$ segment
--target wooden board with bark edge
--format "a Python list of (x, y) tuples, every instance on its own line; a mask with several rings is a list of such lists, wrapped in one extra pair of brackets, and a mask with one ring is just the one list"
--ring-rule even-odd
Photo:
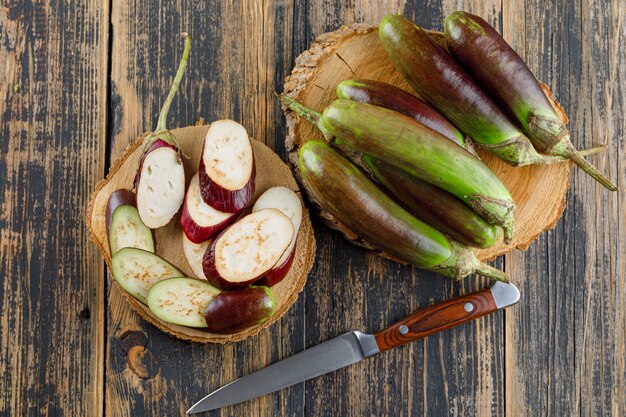
[[(317, 111), (321, 111), (336, 98), (336, 85), (346, 79), (372, 79), (387, 82), (415, 94), (397, 70), (379, 42), (377, 28), (367, 24), (345, 25), (338, 30), (320, 35), (309, 48), (296, 59), (296, 65), (285, 82), (284, 93), (294, 98)], [(515, 168), (478, 148), (481, 158), (502, 180), (509, 190), (516, 204), (516, 230), (510, 245), (499, 243), (488, 249), (476, 250), (477, 257), (483, 261), (493, 259), (515, 248), (523, 250), (544, 231), (553, 228), (564, 211), (571, 166), (570, 162), (548, 165), (535, 165)], [(286, 113), (288, 132), (285, 144), (292, 165), (297, 168), (297, 152), (300, 144), (313, 139), (322, 140), (323, 136), (315, 127), (287, 109)], [(321, 211), (321, 216), (330, 226), (338, 229), (350, 240), (359, 245), (371, 248), (343, 225), (337, 225), (331, 214)], [(428, 31), (440, 44), (443, 40), (442, 33)], [(559, 103), (553, 103), (562, 116), (566, 118)], [(398, 259), (386, 253), (381, 253), (385, 258)]]
[[(287, 276), (279, 283), (272, 287), (278, 306), (272, 318), (262, 324), (234, 334), (216, 334), (203, 330), (167, 323), (155, 317), (146, 305), (142, 304), (123, 290), (121, 292), (130, 306), (145, 320), (171, 335), (180, 339), (204, 343), (223, 343), (239, 341), (256, 334), (276, 321), (288, 310), (304, 287), (308, 273), (313, 264), (315, 253), (315, 240), (310, 219), (305, 207), (303, 207), (303, 217), (297, 240), (295, 259)], [(132, 187), (139, 159), (142, 153), (141, 141), (145, 135), (139, 138), (125, 150), (122, 156), (114, 162), (106, 178), (98, 184), (90, 202), (87, 214), (87, 222), (92, 234), (92, 239), (98, 246), (110, 269), (111, 257), (107, 239), (105, 212), (109, 196), (115, 189)], [(252, 140), (256, 169), (256, 185), (253, 202), (265, 191), (272, 186), (284, 186), (293, 190), (300, 196), (299, 188), (288, 167), (272, 150), (259, 141)], [(182, 230), (179, 224), (180, 212), (166, 226), (156, 230), (156, 253), (176, 266), (189, 276), (194, 277), (184, 255), (182, 245)], [(173, 130), (182, 151), (187, 185), (197, 170), (202, 145), (208, 126), (195, 126)]]

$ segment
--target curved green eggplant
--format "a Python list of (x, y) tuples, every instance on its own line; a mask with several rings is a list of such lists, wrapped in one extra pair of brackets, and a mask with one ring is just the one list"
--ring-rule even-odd
[(506, 275), (501, 271), (482, 263), (476, 259), (472, 251), (448, 239), (437, 230), (415, 218), (384, 193), (355, 165), (324, 142), (308, 141), (299, 148), (299, 166), (302, 179), (307, 189), (318, 203), (339, 221), (353, 232), (376, 248), (420, 267), (436, 271), (444, 275), (458, 279), (475, 272), (499, 280), (507, 280)]
[(499, 228), (487, 222), (459, 199), (451, 194), (441, 189), (393, 167), (394, 166), (366, 155), (362, 158), (372, 176), (396, 197), (408, 210), (412, 214), (458, 242), (466, 246), (481, 248), (487, 248), (493, 246), (497, 241), (499, 234)]
[(397, 111), (436, 131), (461, 146), (466, 147), (465, 138), (463, 134), (448, 120), (441, 114), (427, 103), (410, 93), (390, 84), (373, 80), (345, 80), (338, 84), (336, 90), (338, 98), (347, 99), (383, 107)]

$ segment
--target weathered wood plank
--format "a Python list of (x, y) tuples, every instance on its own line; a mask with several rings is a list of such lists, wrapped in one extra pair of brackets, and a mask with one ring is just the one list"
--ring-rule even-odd
[[(554, 231), (544, 235), (525, 253), (515, 253), (507, 257), (507, 269), (521, 278), (522, 304), (506, 313), (506, 415), (624, 415), (625, 367), (624, 338), (626, 328), (623, 304), (625, 268), (620, 258), (623, 253), (624, 232), (620, 226), (623, 221), (623, 196), (607, 192), (577, 169), (572, 177), (572, 186), (565, 215)], [(617, 1), (569, 1), (527, 1), (524, 8), (508, 1), (503, 12), (505, 37), (514, 45), (538, 76), (550, 85), (570, 117), (574, 143), (581, 149), (605, 141), (610, 144), (607, 152), (593, 158), (595, 164), (623, 187), (625, 172), (623, 166), (624, 92), (619, 80), (624, 77), (624, 55), (617, 46), (624, 33), (619, 23), (624, 17), (623, 4)]]
[(0, 65), (2, 73), (0, 87), (0, 270), (4, 282), (0, 287), (0, 414), (5, 416), (50, 415), (102, 416), (104, 365), (104, 267), (96, 248), (89, 243), (83, 216), (96, 180), (103, 175), (106, 146), (106, 111), (108, 28), (109, 11), (107, 2), (88, 1), (77, 4), (52, 0), (37, 2), (24, 1), (0, 2)]
[[(282, 151), (283, 117), (274, 93), (282, 89), (283, 80), (293, 64), (291, 49), (294, 6), (287, 2), (198, 2), (181, 6), (169, 1), (150, 4), (138, 1), (117, 2), (113, 2), (112, 109), (114, 123), (111, 152), (113, 159), (140, 133), (154, 128), (158, 113), (182, 50), (182, 43), (175, 34), (188, 30), (194, 37), (189, 66), (177, 98), (172, 105), (169, 119), (171, 127), (193, 124), (202, 116), (207, 122), (221, 118), (232, 118), (242, 123), (252, 136)], [(141, 321), (129, 308), (114, 288), (109, 296), (106, 413), (111, 416), (160, 415), (182, 415), (187, 408), (210, 391), (236, 378), (304, 349), (304, 303), (300, 300), (280, 322), (261, 334), (234, 345), (204, 346), (177, 341)], [(254, 401), (222, 410), (212, 415), (298, 416), (303, 414), (304, 389), (300, 385)], [(154, 356), (159, 372), (147, 379), (142, 379), (129, 368), (127, 358), (119, 344), (126, 330), (138, 330), (146, 336), (147, 348)]]

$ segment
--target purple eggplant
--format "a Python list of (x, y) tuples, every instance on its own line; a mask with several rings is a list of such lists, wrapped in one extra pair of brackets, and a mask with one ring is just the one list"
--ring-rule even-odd
[(444, 23), (446, 44), (452, 54), (498, 102), (503, 107), (513, 116), (538, 151), (546, 155), (561, 156), (571, 160), (609, 190), (614, 191), (618, 188), (606, 178), (577, 151), (570, 141), (570, 132), (546, 95), (535, 77), (526, 64), (491, 25), (478, 16), (466, 12), (458, 11), (447, 16)]

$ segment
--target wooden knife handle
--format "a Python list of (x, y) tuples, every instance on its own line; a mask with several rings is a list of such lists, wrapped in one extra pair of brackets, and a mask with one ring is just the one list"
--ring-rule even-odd
[(406, 317), (375, 335), (375, 339), (379, 349), (382, 352), (405, 344), (483, 316), (496, 311), (497, 307), (490, 289), (480, 291), (451, 299), (426, 308)]

